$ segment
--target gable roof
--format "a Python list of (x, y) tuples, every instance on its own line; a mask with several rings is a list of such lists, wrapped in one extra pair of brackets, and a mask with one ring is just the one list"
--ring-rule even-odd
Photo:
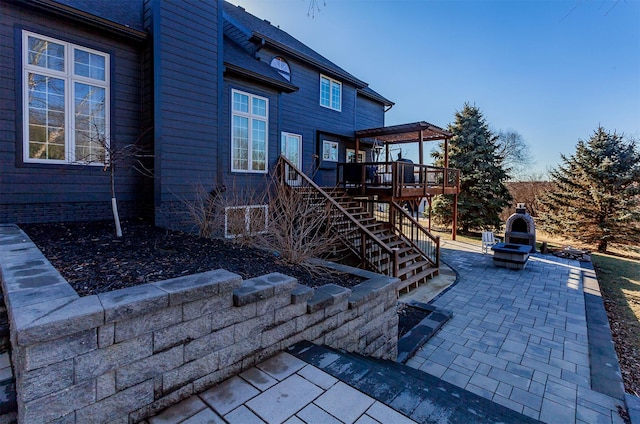
[(368, 84), (354, 76), (310, 48), (284, 31), (272, 25), (267, 21), (259, 18), (249, 13), (242, 7), (233, 5), (224, 1), (224, 19), (238, 29), (238, 34), (243, 34), (247, 41), (254, 42), (254, 46), (263, 42), (275, 50), (280, 51), (310, 64), (330, 76), (349, 82), (357, 88), (366, 88)]
[(224, 38), (223, 59), (225, 67), (225, 72), (230, 72), (253, 79), (257, 79), (266, 84), (285, 92), (290, 92), (297, 91), (298, 87), (290, 83), (285, 79), (273, 68), (264, 62), (257, 60), (245, 50), (231, 39), (225, 35)]

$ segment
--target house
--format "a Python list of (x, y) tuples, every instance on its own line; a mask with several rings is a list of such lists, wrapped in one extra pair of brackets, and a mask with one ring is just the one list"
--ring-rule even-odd
[[(394, 103), (371, 89), (367, 84), (280, 29), (238, 7), (221, 0), (185, 0), (177, 2), (152, 0), (0, 0), (0, 75), (0, 223), (16, 223), (110, 219), (110, 173), (105, 171), (105, 146), (112, 152), (134, 144), (149, 151), (142, 160), (154, 171), (150, 179), (132, 169), (137, 158), (124, 155), (116, 164), (115, 185), (121, 217), (152, 216), (157, 226), (187, 230), (193, 227), (183, 202), (193, 198), (198, 186), (208, 190), (261, 186), (284, 155), (290, 167), (344, 218), (352, 250), (362, 257), (362, 265), (397, 277), (403, 268), (413, 284), (432, 274), (415, 264), (415, 256), (422, 256), (438, 269), (437, 239), (421, 228), (432, 255), (411, 253), (419, 247), (405, 236), (406, 223), (391, 221), (405, 214), (399, 204), (414, 203), (439, 193), (458, 194), (459, 171), (423, 165), (423, 141), (448, 140), (450, 133), (426, 122), (384, 127), (384, 114)], [(386, 148), (386, 162), (373, 161), (374, 148), (404, 142), (419, 143), (421, 164), (391, 162)], [(369, 222), (365, 201), (387, 201), (388, 223)], [(345, 192), (337, 194), (320, 188), (342, 186)], [(411, 182), (399, 176), (412, 174)]]

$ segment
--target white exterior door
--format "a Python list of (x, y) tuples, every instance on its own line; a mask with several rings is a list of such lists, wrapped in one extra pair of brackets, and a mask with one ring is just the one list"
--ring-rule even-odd
[[(281, 153), (301, 171), (302, 171), (302, 135), (283, 132), (281, 139)], [(288, 184), (292, 186), (297, 186), (301, 185), (301, 178), (294, 171), (286, 169), (286, 179)]]

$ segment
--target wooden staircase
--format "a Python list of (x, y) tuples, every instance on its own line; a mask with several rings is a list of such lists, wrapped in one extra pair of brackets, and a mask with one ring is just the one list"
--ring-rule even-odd
[[(426, 254), (404, 237), (396, 232), (388, 222), (383, 222), (376, 218), (373, 213), (367, 210), (366, 206), (341, 189), (332, 189), (325, 191), (346, 211), (357, 220), (368, 230), (389, 248), (397, 252), (397, 260), (395, 274), (391, 263), (383, 263), (381, 268), (372, 270), (391, 276), (395, 276), (401, 280), (398, 291), (416, 288), (438, 274), (439, 270), (435, 263), (427, 258)], [(330, 219), (331, 228), (339, 233), (346, 246), (360, 259), (365, 267), (372, 268), (369, 264), (368, 258), (362, 256), (362, 237), (351, 237), (346, 233), (348, 226), (344, 225), (347, 221), (343, 214), (333, 213)], [(317, 192), (313, 192), (306, 188), (298, 188), (307, 191), (306, 195), (313, 196), (318, 196)], [(364, 252), (371, 252), (370, 246), (365, 246)]]
[[(316, 203), (320, 212), (328, 214), (328, 226), (331, 231), (335, 231), (341, 240), (361, 261), (361, 267), (386, 275), (401, 279), (398, 291), (413, 289), (439, 273), (439, 238), (433, 236), (394, 201), (386, 203), (389, 212), (385, 219), (370, 210), (367, 203), (355, 198), (342, 189), (336, 188), (326, 190), (319, 187), (306, 175), (300, 171), (285, 158), (281, 157), (278, 163), (278, 175), (291, 177), (292, 173), (298, 174), (297, 184), (291, 188), (302, 192)], [(279, 180), (285, 185), (285, 177)]]

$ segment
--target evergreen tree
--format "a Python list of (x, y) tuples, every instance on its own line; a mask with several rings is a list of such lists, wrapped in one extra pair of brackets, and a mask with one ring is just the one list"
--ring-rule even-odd
[(539, 220), (542, 229), (550, 233), (564, 236), (591, 245), (597, 246), (598, 251), (605, 252), (610, 242), (625, 243), (640, 243), (640, 155), (634, 141), (625, 141), (623, 137), (615, 133), (611, 134), (600, 126), (586, 143), (579, 139), (575, 155), (568, 157), (562, 156), (563, 163), (551, 172), (552, 181), (557, 185), (555, 189), (544, 194), (540, 200), (544, 209)]
[[(509, 178), (503, 166), (503, 159), (498, 152), (497, 136), (491, 132), (479, 108), (466, 103), (461, 111), (456, 112), (454, 123), (449, 125), (449, 131), (454, 135), (449, 141), (449, 167), (461, 169), (461, 191), (458, 197), (458, 226), (466, 233), (471, 229), (499, 228), (501, 224), (500, 213), (511, 201), (511, 197), (504, 183)], [(442, 223), (451, 224), (454, 195), (440, 195), (435, 198), (433, 205), (435, 217)], [(441, 142), (441, 151), (433, 153), (437, 166), (444, 166), (444, 144)]]

